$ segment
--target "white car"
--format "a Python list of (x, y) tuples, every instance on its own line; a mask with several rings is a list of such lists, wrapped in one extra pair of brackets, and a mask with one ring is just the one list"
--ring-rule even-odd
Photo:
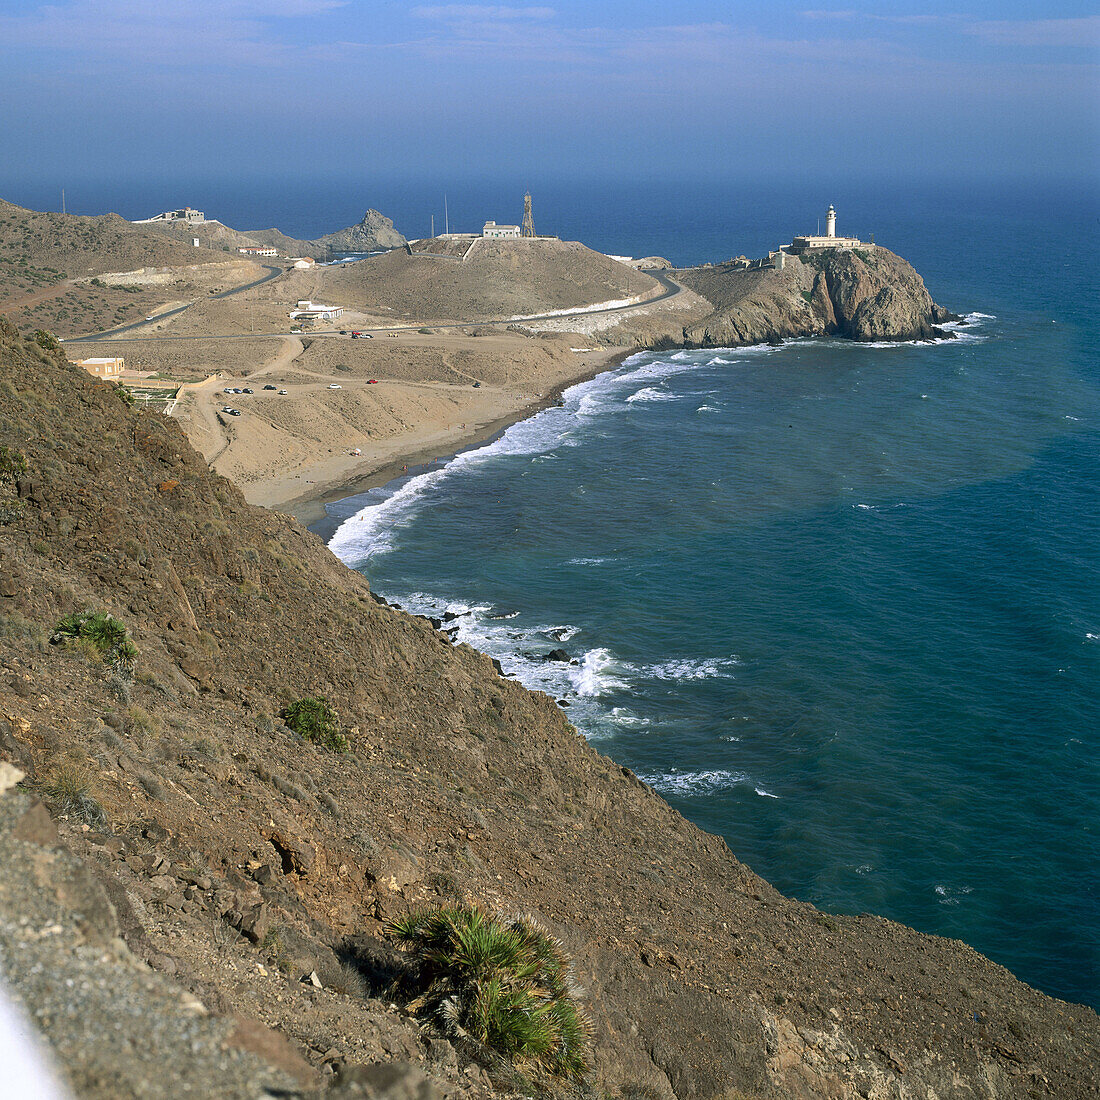
[(329, 389), (340, 389), (343, 387), (339, 384), (334, 383), (329, 385)]

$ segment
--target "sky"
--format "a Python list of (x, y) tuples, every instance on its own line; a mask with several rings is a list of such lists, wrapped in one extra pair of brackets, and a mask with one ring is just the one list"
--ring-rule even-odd
[(722, 179), (778, 172), (971, 178), (1098, 179), (1100, 20), (1093, 3), (978, 0), (959, 12), (955, 2), (821, 9), (785, 0), (762, 2), (551, 0), (544, 4), (403, 4), (362, 0), (0, 0), (0, 186), (69, 179), (269, 174), (334, 178), (352, 172), (394, 179), (425, 174), (489, 179), (519, 172), (560, 176)]

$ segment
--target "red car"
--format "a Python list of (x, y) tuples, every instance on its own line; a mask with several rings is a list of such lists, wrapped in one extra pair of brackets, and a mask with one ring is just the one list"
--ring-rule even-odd
[(377, 384), (377, 380), (375, 379), (368, 379), (366, 384)]

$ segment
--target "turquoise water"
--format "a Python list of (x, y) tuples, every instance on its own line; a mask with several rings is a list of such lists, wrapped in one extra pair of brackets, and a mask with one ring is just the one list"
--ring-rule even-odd
[[(895, 346), (799, 341), (774, 348), (648, 353), (566, 393), (564, 404), (514, 427), (492, 444), (404, 482), (329, 507), (338, 527), (331, 546), (386, 596), (424, 614), (458, 611), (458, 637), (498, 657), (509, 673), (565, 702), (570, 719), (605, 753), (634, 769), (689, 818), (726, 838), (735, 853), (782, 891), (837, 912), (870, 911), (968, 942), (1052, 995), (1100, 1005), (1100, 904), (1097, 897), (1098, 730), (1100, 726), (1100, 400), (1094, 278), (1079, 246), (1096, 238), (1096, 205), (1076, 195), (1071, 206), (1024, 196), (945, 197), (929, 192), (878, 239), (913, 259), (939, 302), (969, 317), (955, 341)], [(737, 251), (700, 234), (692, 247), (717, 259)], [(1008, 218), (1017, 232), (995, 248), (980, 247)], [(560, 646), (574, 664), (542, 659)], [(656, 252), (641, 238), (624, 251)]]

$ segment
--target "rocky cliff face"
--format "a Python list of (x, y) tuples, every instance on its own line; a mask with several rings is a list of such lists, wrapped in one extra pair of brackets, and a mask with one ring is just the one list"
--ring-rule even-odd
[(919, 340), (947, 334), (936, 327), (956, 317), (933, 302), (920, 276), (904, 259), (883, 248), (872, 246), (856, 250), (826, 250), (786, 259), (783, 269), (746, 269), (733, 263), (677, 271), (676, 278), (712, 303), (713, 313), (684, 330), (686, 342), (702, 346), (729, 346), (798, 337), (833, 335), (855, 340)]
[[(552, 700), (498, 675), (489, 659), (383, 601), (289, 518), (247, 505), (234, 485), (210, 473), (171, 420), (126, 408), (113, 384), (95, 380), (0, 323), (0, 443), (27, 459), (0, 468), (0, 773), (24, 772), (22, 788), (0, 793), (0, 979), (42, 1031), (80, 1098), (176, 1097), (184, 1080), (198, 1093), (254, 1098), (258, 1082), (286, 1097), (388, 1095), (481, 1099), (510, 1088), (507, 1076), (424, 1029), (389, 993), (398, 963), (378, 937), (383, 921), (417, 907), (471, 899), (503, 912), (530, 911), (562, 938), (575, 960), (596, 1026), (596, 1094), (620, 1100), (846, 1098), (1095, 1097), (1100, 1025), (1094, 1012), (1045, 998), (967, 947), (872, 917), (836, 917), (783, 897), (740, 863), (721, 840), (694, 828), (637, 778), (580, 739)], [(108, 610), (127, 623), (141, 652), (133, 683), (124, 682), (88, 650), (48, 644), (58, 617), (83, 608)], [(276, 715), (293, 697), (325, 694), (337, 708), (352, 751), (337, 754), (296, 738)], [(367, 1079), (383, 1064), (392, 1092)]]
[(335, 251), (368, 252), (402, 247), (407, 243), (405, 237), (394, 229), (393, 220), (370, 208), (358, 224), (324, 236), (313, 244), (321, 246), (331, 246)]

